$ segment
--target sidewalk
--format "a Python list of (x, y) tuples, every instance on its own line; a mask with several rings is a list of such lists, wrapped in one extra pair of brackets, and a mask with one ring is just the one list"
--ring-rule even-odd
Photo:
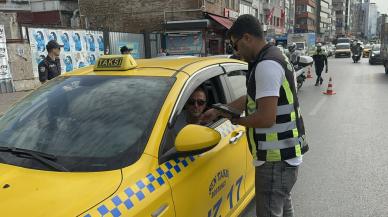
[(8, 93), (0, 94), (0, 114), (3, 113), (8, 110), (10, 106), (11, 106), (19, 100), (25, 96), (29, 93), (31, 92), (29, 91), (25, 91), (27, 92), (20, 92)]

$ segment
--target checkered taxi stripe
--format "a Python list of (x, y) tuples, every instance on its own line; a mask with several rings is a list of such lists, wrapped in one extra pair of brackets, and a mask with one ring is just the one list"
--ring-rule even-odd
[[(150, 173), (144, 178), (138, 181), (133, 185), (127, 188), (123, 191), (118, 193), (98, 206), (89, 211), (84, 217), (101, 216), (109, 216), (118, 217), (132, 209), (138, 204), (142, 202), (146, 197), (148, 197), (160, 187), (166, 184), (166, 178), (170, 180), (174, 178), (177, 174), (181, 173), (184, 169), (194, 162), (199, 156), (190, 156), (188, 157), (171, 160), (161, 165), (154, 171)], [(225, 137), (231, 133), (237, 126), (233, 126), (230, 121), (226, 121), (215, 129), (220, 132), (222, 137)]]
[(146, 177), (138, 181), (133, 185), (127, 188), (123, 191), (113, 196), (108, 200), (98, 206), (89, 212), (83, 217), (102, 216), (110, 216), (117, 217), (122, 216), (123, 213), (128, 211), (133, 208), (147, 197), (157, 190), (157, 189), (166, 184), (165, 176), (170, 180), (174, 178), (178, 174), (185, 168), (187, 167), (199, 157), (195, 156), (191, 156), (185, 158), (175, 159), (167, 162), (163, 164), (153, 172), (148, 174)]

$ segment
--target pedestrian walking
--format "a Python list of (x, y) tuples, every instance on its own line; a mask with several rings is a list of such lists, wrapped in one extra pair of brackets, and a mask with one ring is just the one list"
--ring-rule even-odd
[(46, 47), (48, 54), (45, 59), (41, 61), (38, 65), (39, 79), (42, 82), (40, 83), (44, 83), (48, 80), (50, 80), (60, 75), (61, 73), (61, 66), (59, 57), (61, 52), (60, 49), (64, 46), (59, 45), (56, 41), (52, 40), (47, 43)]
[(257, 18), (251, 15), (242, 15), (233, 24), (228, 33), (234, 48), (249, 65), (247, 76), (247, 94), (227, 105), (240, 111), (245, 111), (245, 117), (232, 118), (212, 108), (203, 114), (203, 120), (213, 120), (220, 115), (230, 118), (233, 124), (245, 126), (250, 149), (254, 159), (255, 171), (256, 215), (260, 217), (294, 217), (291, 195), (291, 191), (297, 179), (299, 166), (302, 162), (302, 156), (309, 149), (305, 139), (305, 131), (302, 117), (300, 113), (293, 68), (284, 54), (277, 47), (266, 43), (262, 26)]
[(322, 85), (323, 82), (322, 73), (325, 65), (326, 67), (326, 73), (328, 73), (328, 63), (326, 51), (322, 50), (322, 44), (320, 43), (319, 42), (316, 46), (316, 50), (314, 54), (313, 53), (313, 58), (315, 66), (315, 70), (317, 77), (317, 79), (315, 85), (316, 86)]

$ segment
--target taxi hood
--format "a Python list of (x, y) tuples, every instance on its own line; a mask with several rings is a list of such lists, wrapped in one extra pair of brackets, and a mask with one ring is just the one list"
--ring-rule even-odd
[(115, 192), (121, 183), (122, 177), (120, 170), (101, 172), (78, 173), (43, 171), (23, 168), (4, 164), (0, 164), (0, 208), (2, 216), (21, 216), (38, 217), (48, 216), (52, 217), (67, 216), (76, 216), (81, 214), (111, 195)]

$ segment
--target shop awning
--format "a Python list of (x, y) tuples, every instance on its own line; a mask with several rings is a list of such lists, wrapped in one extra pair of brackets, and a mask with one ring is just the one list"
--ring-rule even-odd
[(217, 16), (209, 14), (208, 14), (211, 18), (221, 25), (228, 29), (230, 29), (233, 24), (233, 22), (227, 18)]

